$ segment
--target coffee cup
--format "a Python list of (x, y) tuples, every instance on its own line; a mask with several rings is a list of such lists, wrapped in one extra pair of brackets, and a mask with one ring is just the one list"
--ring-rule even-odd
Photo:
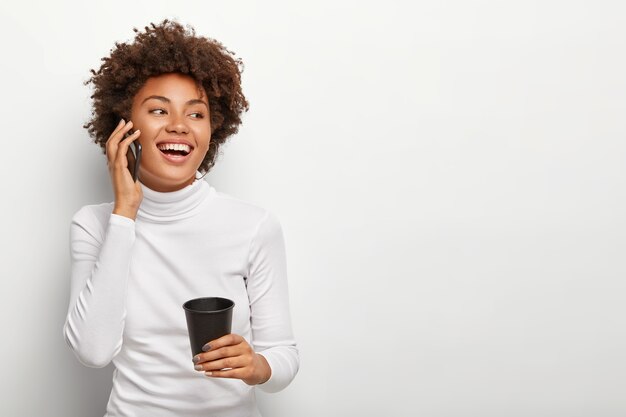
[(203, 352), (202, 348), (206, 343), (231, 333), (232, 319), (232, 314), (235, 303), (229, 299), (218, 297), (203, 297), (190, 300), (182, 304), (185, 311), (190, 343), (193, 356)]

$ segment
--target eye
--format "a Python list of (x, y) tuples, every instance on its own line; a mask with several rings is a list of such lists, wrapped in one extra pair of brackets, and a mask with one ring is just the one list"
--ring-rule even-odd
[(200, 112), (194, 112), (196, 113), (192, 113), (191, 115), (193, 118), (197, 118), (199, 119), (204, 118), (204, 114)]
[(167, 113), (164, 109), (160, 108), (156, 108), (158, 109), (152, 109), (148, 112), (150, 113), (160, 115), (166, 114)]

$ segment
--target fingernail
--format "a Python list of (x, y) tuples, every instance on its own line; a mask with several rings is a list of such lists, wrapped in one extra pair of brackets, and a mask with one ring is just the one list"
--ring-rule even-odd
[(198, 371), (202, 371), (203, 369), (202, 365), (196, 365), (195, 364), (194, 369)]
[(206, 352), (207, 351), (211, 349), (211, 346), (209, 344), (205, 344), (202, 348), (202, 350)]
[(206, 377), (207, 376), (211, 376), (212, 374), (212, 372), (205, 372)]
[(118, 125), (121, 125), (125, 123), (125, 120), (122, 118), (119, 123)]
[(199, 362), (200, 358), (199, 356), (195, 356), (193, 359), (194, 364), (195, 363)]

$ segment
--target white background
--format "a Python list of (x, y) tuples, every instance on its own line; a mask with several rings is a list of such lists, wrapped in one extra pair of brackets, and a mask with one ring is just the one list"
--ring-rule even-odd
[(626, 200), (626, 5), (619, 1), (281, 1), (209, 1), (3, 2), (0, 8), (2, 145), (1, 170), (2, 216), (1, 345), (2, 365), (0, 416), (103, 416), (113, 370), (82, 368), (61, 338), (69, 294), (69, 219), (82, 205), (112, 200), (104, 158), (81, 126), (89, 117), (89, 88), (82, 85), (115, 43), (133, 38), (132, 29), (170, 16), (195, 27), (199, 34), (220, 40), (244, 60), (243, 88), (251, 104), (239, 134), (232, 138), (207, 180), (218, 189), (271, 210), (281, 219), (287, 244), (293, 322), (301, 353), (301, 372), (287, 389), (275, 395), (259, 394), (260, 407), (267, 417), (352, 416), (626, 416), (626, 298)]

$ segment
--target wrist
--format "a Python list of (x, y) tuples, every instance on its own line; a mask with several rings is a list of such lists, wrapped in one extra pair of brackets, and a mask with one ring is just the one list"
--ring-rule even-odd
[(115, 205), (112, 213), (118, 215), (122, 216), (135, 220), (137, 214), (138, 208), (132, 208), (120, 206)]
[(262, 355), (257, 353), (256, 355), (258, 360), (259, 360), (260, 365), (259, 367), (261, 372), (259, 374), (259, 378), (257, 384), (262, 384), (266, 382), (270, 379), (271, 375), (271, 368), (265, 357)]

